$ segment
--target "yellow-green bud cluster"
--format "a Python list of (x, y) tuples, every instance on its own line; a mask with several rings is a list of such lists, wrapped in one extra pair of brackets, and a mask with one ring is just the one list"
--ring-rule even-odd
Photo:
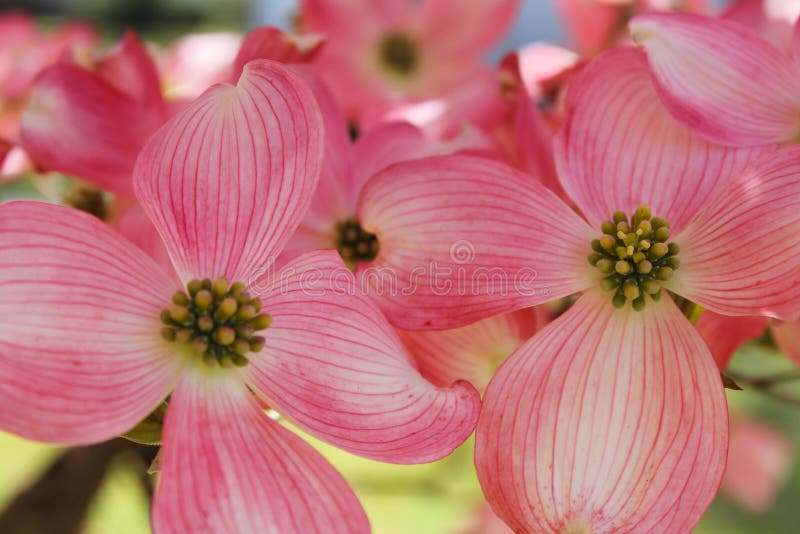
[(161, 313), (162, 329), (161, 333), (164, 340), (190, 345), (195, 353), (208, 365), (235, 366), (241, 367), (248, 364), (247, 354), (261, 352), (266, 339), (254, 334), (267, 328), (271, 325), (271, 316), (261, 313), (262, 304), (260, 300), (249, 295), (244, 284), (238, 282), (231, 284), (224, 278), (191, 280), (187, 285), (187, 291), (176, 292), (172, 297), (172, 305)]
[(355, 218), (350, 218), (336, 224), (336, 238), (335, 245), (340, 255), (345, 262), (367, 262), (372, 261), (377, 257), (379, 250), (379, 243), (376, 235), (364, 230)]
[(646, 295), (657, 301), (661, 296), (661, 285), (672, 277), (674, 272), (680, 265), (677, 255), (680, 249), (676, 243), (668, 243), (670, 236), (670, 225), (666, 220), (656, 217), (651, 217), (651, 209), (644, 205), (636, 209), (630, 220), (624, 212), (618, 211), (613, 214), (613, 221), (604, 221), (601, 226), (603, 236), (590, 242), (593, 252), (588, 256), (589, 262), (605, 275), (602, 281), (603, 288), (614, 293), (612, 300), (615, 307), (622, 308), (629, 300), (636, 311), (644, 308)]

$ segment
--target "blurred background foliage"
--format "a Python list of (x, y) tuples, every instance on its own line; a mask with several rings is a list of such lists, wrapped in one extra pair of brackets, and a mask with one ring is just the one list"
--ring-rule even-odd
[[(363, 502), (376, 534), (482, 534), (489, 531), (477, 523), (482, 508), (482, 496), (472, 464), (473, 439), (444, 460), (433, 464), (414, 466), (385, 465), (356, 457), (308, 438), (348, 479)], [(184, 33), (212, 31), (242, 31), (266, 23), (287, 27), (294, 9), (291, 0), (0, 0), (0, 10), (16, 9), (34, 12), (45, 26), (67, 19), (83, 19), (97, 26), (110, 43), (127, 28), (133, 27), (149, 40), (165, 44)], [(40, 506), (44, 503), (54, 505), (68, 494), (48, 494), (41, 498), (32, 498), (30, 494), (42, 477), (52, 476), (69, 483), (58, 490), (77, 494), (90, 475), (79, 461), (64, 465), (64, 450), (0, 433), (0, 532), (21, 532), (28, 534), (72, 531), (53, 524), (48, 510)], [(112, 454), (103, 448), (83, 450), (93, 460), (109, 453), (108, 467), (99, 473), (98, 490), (85, 499), (86, 513), (79, 522), (78, 531), (88, 534), (138, 534), (150, 532), (148, 515), (151, 481), (141, 481), (147, 465), (143, 458), (155, 452)], [(750, 512), (723, 495), (718, 497), (696, 530), (698, 534), (793, 533), (799, 532), (800, 468), (794, 463), (772, 506), (765, 513)], [(766, 421), (791, 439), (794, 454), (800, 439), (800, 380), (790, 380), (781, 385), (775, 393), (790, 400), (780, 400), (756, 391), (727, 391), (732, 411)], [(534, 40), (564, 41), (549, 0), (527, 0), (517, 25), (494, 55)], [(792, 363), (765, 343), (749, 343), (738, 352), (731, 366), (731, 374), (756, 377), (796, 371)], [(0, 201), (21, 197), (37, 197), (37, 191), (24, 181), (0, 189)], [(28, 523), (16, 522), (12, 530), (3, 529), (11, 512)]]

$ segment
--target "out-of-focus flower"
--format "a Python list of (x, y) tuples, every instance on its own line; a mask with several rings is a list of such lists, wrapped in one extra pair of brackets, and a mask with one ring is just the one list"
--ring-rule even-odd
[(793, 446), (788, 437), (768, 424), (740, 414), (732, 414), (730, 424), (728, 461), (719, 491), (749, 510), (760, 513), (767, 511), (772, 504), (781, 485), (787, 479), (792, 464)]
[[(380, 252), (373, 263), (415, 283), (414, 291), (391, 297), (372, 294), (395, 323), (411, 329), (440, 329), (466, 324), (479, 318), (583, 292), (574, 305), (520, 348), (499, 370), (488, 387), (478, 428), (476, 462), (483, 489), (494, 510), (516, 531), (589, 528), (594, 532), (637, 530), (689, 531), (715, 495), (725, 464), (727, 425), (725, 398), (719, 372), (705, 343), (665, 290), (718, 313), (793, 318), (800, 315), (799, 255), (775, 256), (769, 252), (775, 240), (789, 240), (800, 231), (800, 153), (796, 148), (772, 153), (772, 147), (738, 149), (711, 144), (675, 120), (659, 102), (642, 52), (620, 47), (598, 57), (576, 76), (567, 94), (565, 124), (556, 138), (556, 158), (563, 187), (584, 215), (583, 219), (545, 187), (508, 167), (490, 160), (458, 156), (432, 157), (393, 165), (369, 181), (361, 197), (361, 225), (378, 238)], [(440, 277), (419, 268), (435, 262)]]
[(232, 64), (242, 44), (242, 36), (236, 33), (207, 33), (203, 34), (193, 34), (182, 37), (173, 43), (164, 51), (157, 54), (159, 71), (164, 94), (168, 100), (194, 99), (215, 83), (228, 82), (232, 77), (231, 72)]
[(80, 177), (103, 189), (122, 195), (132, 195), (131, 173), (137, 155), (147, 138), (168, 118), (168, 108), (162, 96), (159, 77), (154, 62), (135, 33), (129, 32), (116, 47), (103, 57), (95, 60), (84, 55), (67, 59), (43, 71), (37, 78), (30, 92), (29, 100), (22, 117), (22, 143), (39, 167)]
[(77, 47), (91, 48), (97, 40), (94, 30), (85, 24), (75, 23), (66, 24), (51, 33), (39, 31), (30, 15), (12, 12), (0, 14), (0, 136), (15, 140), (18, 134), (18, 114), (25, 101), (31, 83), (36, 75), (44, 68), (54, 63), (64, 54)]
[(426, 0), (422, 2), (350, 0), (344, 2), (328, 0), (303, 0), (300, 24), (304, 30), (323, 34), (327, 40), (316, 63), (330, 85), (348, 120), (360, 122), (363, 116), (379, 116), (395, 103), (443, 96), (488, 74), (481, 62), (481, 54), (507, 30), (519, 5), (518, 0)]
[(421, 378), (397, 336), (368, 298), (334, 292), (334, 280), (351, 275), (334, 252), (316, 252), (294, 259), (276, 274), (267, 270), (306, 213), (322, 164), (323, 123), (311, 92), (291, 70), (271, 61), (254, 61), (245, 68), (237, 86), (216, 85), (156, 132), (142, 150), (134, 171), (135, 194), (164, 241), (175, 268), (168, 272), (98, 219), (66, 207), (34, 202), (14, 202), (0, 206), (0, 313), (0, 363), (0, 427), (32, 439), (69, 444), (97, 442), (129, 430), (169, 395), (163, 434), (159, 480), (152, 517), (157, 532), (368, 532), (368, 522), (355, 496), (340, 475), (308, 445), (262, 413), (255, 396), (315, 436), (361, 456), (398, 463), (432, 461), (449, 453), (472, 432), (480, 400), (475, 389), (463, 382), (443, 390)]
[(796, 38), (789, 49), (781, 49), (749, 29), (735, 22), (688, 14), (647, 14), (636, 17), (630, 24), (631, 33), (636, 41), (645, 48), (661, 99), (674, 116), (690, 128), (712, 141), (735, 146), (746, 146), (767, 143), (795, 141), (800, 131), (800, 68)]

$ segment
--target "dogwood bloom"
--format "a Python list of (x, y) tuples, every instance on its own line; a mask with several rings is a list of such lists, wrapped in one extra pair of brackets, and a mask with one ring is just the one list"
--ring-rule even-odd
[(362, 115), (380, 115), (395, 103), (444, 95), (486, 74), (480, 55), (508, 29), (518, 6), (518, 0), (426, 0), (422, 2), (350, 0), (346, 2), (327, 0), (303, 0), (300, 23), (303, 29), (325, 35), (326, 43), (319, 55), (317, 65), (334, 92), (348, 119), (359, 121)]
[[(777, 243), (789, 242), (800, 228), (800, 148), (771, 152), (771, 147), (741, 149), (712, 145), (673, 119), (656, 96), (643, 54), (632, 48), (617, 48), (598, 57), (575, 78), (567, 94), (565, 123), (555, 142), (561, 184), (584, 216), (579, 215), (552, 192), (509, 167), (490, 160), (460, 156), (435, 157), (393, 165), (368, 182), (360, 202), (371, 207), (361, 223), (378, 237), (381, 249), (375, 262), (409, 280), (418, 267), (435, 261), (439, 273), (418, 273), (414, 293), (382, 300), (383, 310), (409, 327), (428, 329), (453, 327), (481, 317), (580, 293), (572, 307), (534, 336), (502, 365), (487, 388), (477, 434), (476, 466), (486, 496), (496, 513), (517, 531), (689, 532), (716, 493), (725, 463), (728, 423), (720, 374), (701, 336), (674, 303), (669, 292), (721, 314), (792, 318), (800, 315), (800, 251), (772, 252)], [(470, 256), (453, 255), (453, 243), (470, 243)], [(405, 310), (420, 310), (410, 318)]]
[(0, 205), (0, 314), (0, 428), (34, 439), (72, 445), (102, 441), (131, 429), (169, 395), (163, 433), (160, 476), (152, 516), (156, 532), (368, 532), (368, 522), (356, 498), (341, 476), (307, 444), (264, 414), (257, 400), (275, 409), (312, 434), (353, 453), (378, 460), (401, 463), (430, 461), (448, 454), (472, 432), (480, 400), (474, 388), (463, 382), (442, 390), (421, 378), (393, 330), (367, 297), (333, 292), (332, 279), (350, 275), (335, 252), (316, 252), (296, 258), (272, 276), (262, 268), (274, 260), (303, 217), (318, 179), (322, 159), (323, 123), (311, 92), (293, 72), (274, 62), (254, 61), (246, 66), (237, 86), (216, 85), (151, 136), (138, 158), (134, 174), (135, 193), (163, 239), (174, 267), (168, 272), (98, 219), (63, 206), (21, 201)]
[(746, 146), (766, 143), (795, 141), (800, 131), (800, 70), (798, 33), (789, 48), (779, 48), (753, 31), (735, 22), (688, 14), (645, 14), (632, 19), (630, 27), (634, 40), (645, 48), (661, 99), (674, 116), (690, 128), (712, 141), (735, 146)]

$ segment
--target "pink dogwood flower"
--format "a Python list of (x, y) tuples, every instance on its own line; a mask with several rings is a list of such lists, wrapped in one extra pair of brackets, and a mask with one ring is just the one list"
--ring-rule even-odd
[[(800, 148), (772, 152), (773, 147), (739, 149), (711, 144), (675, 120), (658, 100), (643, 53), (633, 48), (616, 48), (596, 58), (574, 79), (565, 99), (566, 118), (555, 144), (560, 181), (582, 216), (540, 184), (499, 162), (464, 156), (433, 157), (394, 165), (370, 180), (361, 195), (362, 225), (377, 235), (381, 248), (375, 263), (415, 282), (413, 293), (380, 299), (384, 312), (406, 328), (429, 329), (456, 327), (490, 315), (580, 293), (572, 307), (538, 333), (503, 364), (487, 388), (477, 432), (476, 466), (485, 494), (496, 513), (516, 531), (689, 532), (713, 498), (723, 474), (727, 443), (727, 412), (720, 374), (706, 344), (667, 291), (723, 315), (768, 315), (788, 319), (800, 316), (800, 251), (780, 247), (800, 232)], [(416, 269), (435, 262), (438, 274)]]
[(349, 120), (360, 122), (363, 116), (380, 115), (398, 102), (442, 96), (487, 74), (481, 63), (481, 54), (508, 29), (519, 4), (518, 0), (474, 0), (464, 1), (442, 0), (426, 0), (422, 2), (350, 0), (343, 2), (328, 0), (303, 0), (300, 23), (303, 29), (323, 34), (327, 41), (320, 53), (317, 64)]
[(163, 431), (160, 478), (151, 515), (156, 532), (368, 532), (368, 522), (354, 494), (339, 474), (310, 446), (262, 412), (258, 399), (313, 435), (355, 454), (387, 462), (425, 462), (447, 455), (472, 432), (481, 399), (466, 382), (439, 389), (422, 379), (395, 333), (368, 298), (355, 294), (337, 294), (332, 282), (350, 274), (334, 251), (316, 252), (296, 258), (273, 276), (263, 270), (279, 253), (305, 214), (318, 179), (323, 155), (323, 124), (312, 93), (296, 75), (276, 62), (256, 61), (247, 64), (237, 86), (215, 85), (153, 135), (140, 153), (134, 172), (135, 193), (168, 249), (174, 267), (169, 273), (100, 220), (64, 206), (22, 201), (0, 205), (0, 314), (0, 427), (28, 438), (66, 444), (85, 444), (109, 439), (135, 426), (169, 395)]
[(735, 22), (690, 14), (646, 14), (634, 18), (629, 25), (635, 41), (645, 48), (651, 69), (664, 104), (677, 119), (709, 140), (722, 144), (741, 146), (794, 141), (800, 131), (800, 47), (799, 33), (795, 32), (793, 41), (788, 48), (780, 48), (746, 27)]

